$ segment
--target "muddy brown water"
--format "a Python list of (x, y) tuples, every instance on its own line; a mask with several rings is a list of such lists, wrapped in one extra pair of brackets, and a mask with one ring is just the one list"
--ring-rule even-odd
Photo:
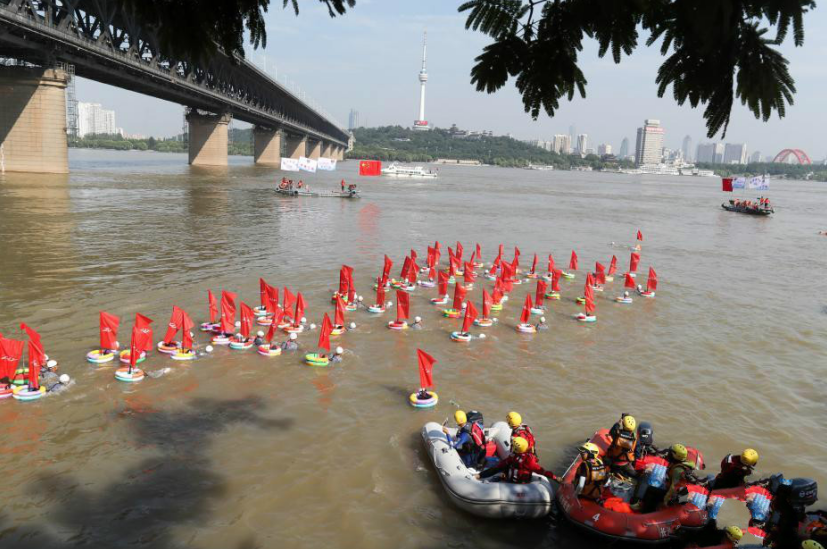
[[(76, 382), (69, 391), (32, 403), (0, 402), (0, 421), (5, 427), (0, 459), (3, 478), (0, 547), (189, 547), (209, 549), (268, 547), (585, 547), (600, 543), (544, 520), (528, 523), (484, 521), (457, 510), (445, 496), (418, 435), (426, 420), (442, 421), (458, 407), (480, 409), (491, 422), (515, 408), (534, 429), (542, 464), (562, 474), (571, 458), (573, 445), (626, 412), (654, 423), (657, 443), (685, 442), (701, 448), (713, 474), (722, 455), (751, 446), (761, 453), (759, 472), (824, 478), (827, 429), (824, 404), (827, 306), (823, 280), (827, 267), (826, 217), (827, 187), (824, 183), (772, 181), (776, 216), (762, 220), (721, 210), (720, 180), (444, 166), (437, 181), (417, 182), (355, 177), (356, 162), (341, 163), (339, 172), (301, 176), (315, 188), (334, 189), (341, 177), (360, 183), (363, 199), (284, 198), (272, 192), (276, 172), (235, 157), (227, 169), (190, 169), (182, 155), (72, 151), (70, 176), (4, 174), (0, 184), (0, 332), (17, 338), (22, 320), (41, 331), (47, 351)], [(412, 295), (411, 314), (424, 317), (425, 330), (396, 333), (384, 328), (392, 313), (377, 318), (361, 311), (347, 315), (359, 328), (335, 340), (347, 349), (345, 362), (327, 370), (303, 366), (299, 353), (271, 359), (218, 347), (208, 358), (181, 365), (155, 353), (144, 363), (147, 370), (173, 369), (166, 376), (130, 386), (113, 380), (113, 366), (93, 367), (83, 357), (97, 342), (97, 312), (103, 309), (121, 316), (120, 341), (125, 344), (136, 311), (152, 317), (159, 338), (174, 304), (184, 307), (198, 323), (207, 317), (206, 289), (237, 291), (247, 304), (258, 304), (258, 276), (306, 295), (309, 321), (320, 322), (343, 262), (354, 267), (358, 292), (368, 301), (385, 252), (394, 259), (394, 276), (411, 247), (421, 255), (435, 239), (446, 246), (462, 240), (468, 257), (477, 241), (489, 263), (503, 242), (508, 258), (519, 245), (523, 264), (551, 252), (561, 265), (575, 248), (581, 260), (580, 276), (563, 284), (563, 301), (550, 303), (549, 331), (528, 337), (514, 332), (520, 304), (533, 285), (518, 286), (487, 338), (461, 346), (447, 337), (459, 322), (440, 318), (428, 301), (436, 291), (419, 289)], [(597, 297), (598, 322), (587, 327), (572, 320), (585, 270), (616, 255), (623, 271), (638, 227), (645, 234), (640, 271), (654, 265), (660, 279), (657, 298), (622, 307), (609, 300), (619, 292), (620, 278)], [(433, 411), (414, 411), (405, 401), (418, 382), (415, 353), (419, 346), (438, 358), (434, 374), (441, 403)], [(316, 350), (317, 332), (300, 336), (302, 349)], [(470, 294), (477, 305), (486, 280)]]

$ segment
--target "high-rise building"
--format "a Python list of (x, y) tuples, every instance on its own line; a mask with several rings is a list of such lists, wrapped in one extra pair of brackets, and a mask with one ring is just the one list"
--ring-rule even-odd
[(755, 151), (750, 157), (750, 162), (753, 163), (757, 163), (761, 162), (761, 155), (760, 151)]
[(724, 153), (724, 145), (720, 143), (701, 143), (697, 146), (695, 162), (700, 163), (711, 163), (709, 164), (720, 163), (723, 161)]
[(78, 129), (78, 136), (83, 137), (87, 135), (112, 135), (118, 133), (115, 121), (115, 111), (103, 109), (101, 105), (96, 103), (90, 103), (78, 102), (77, 107)]
[(538, 139), (529, 140), (525, 141), (529, 145), (533, 146), (550, 151), (554, 150), (553, 149), (553, 141), (549, 141)]
[(576, 126), (574, 125), (570, 125), (569, 130), (569, 135), (572, 143), (576, 142), (577, 135)]
[(588, 147), (588, 138), (587, 134), (579, 134), (577, 137), (576, 148), (576, 152), (581, 155), (585, 154)]
[(636, 165), (656, 165), (661, 163), (662, 157), (664, 130), (658, 119), (646, 119), (643, 127), (637, 129), (637, 136), (635, 154), (635, 159)]
[(621, 144), (619, 154), (620, 158), (623, 159), (629, 156), (629, 139), (624, 137)]
[(692, 161), (691, 160), (692, 140), (690, 136), (686, 135), (683, 140), (681, 150), (684, 161), (688, 162)]
[(558, 134), (554, 136), (553, 141), (552, 150), (560, 154), (569, 154), (571, 151), (571, 136), (563, 134)]
[(731, 144), (727, 143), (724, 150), (723, 161), (724, 164), (746, 164), (747, 158), (747, 150), (745, 144)]
[(356, 109), (351, 109), (349, 113), (348, 126), (348, 130), (353, 130), (360, 127), (359, 122), (359, 113)]
[(597, 151), (599, 156), (609, 155), (612, 154), (612, 146), (609, 144), (600, 144), (598, 147)]
[(427, 33), (424, 33), (423, 42), (422, 67), (418, 77), (421, 86), (420, 93), (419, 119), (414, 121), (414, 129), (421, 130), (428, 130), (430, 127), (425, 117), (425, 89), (428, 78), (426, 70), (426, 47)]

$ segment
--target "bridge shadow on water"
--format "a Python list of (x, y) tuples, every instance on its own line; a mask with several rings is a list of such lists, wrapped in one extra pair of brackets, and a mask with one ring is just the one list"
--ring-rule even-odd
[[(210, 522), (212, 502), (226, 494), (226, 475), (216, 472), (208, 452), (211, 439), (237, 424), (268, 431), (283, 431), (292, 427), (294, 421), (290, 418), (269, 419), (259, 414), (264, 406), (261, 399), (248, 398), (241, 400), (196, 399), (184, 409), (140, 414), (128, 418), (135, 435), (136, 446), (156, 448), (161, 454), (144, 460), (119, 479), (91, 492), (70, 476), (42, 478), (32, 487), (32, 500), (45, 499), (59, 502), (45, 513), (45, 524), (14, 524), (6, 517), (0, 518), (0, 546), (18, 549), (60, 549), (78, 546), (109, 548), (137, 546), (155, 548), (193, 547), (191, 542), (177, 540), (173, 532), (180, 526), (196, 527)], [(254, 549), (261, 547), (252, 536), (226, 549)]]

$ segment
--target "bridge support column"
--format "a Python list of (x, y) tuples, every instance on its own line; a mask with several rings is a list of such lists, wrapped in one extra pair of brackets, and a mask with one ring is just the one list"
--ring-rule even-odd
[(334, 159), (336, 157), (334, 156), (335, 146), (331, 143), (322, 143), (322, 148), (321, 155), (322, 157)]
[(254, 160), (255, 164), (271, 165), (276, 167), (280, 166), (281, 156), (281, 149), (282, 135), (281, 131), (256, 126), (253, 131), (254, 151)]
[(231, 117), (227, 114), (202, 114), (193, 109), (186, 117), (189, 124), (189, 164), (197, 166), (228, 166), (228, 127)]
[(0, 157), (0, 171), (51, 173), (68, 173), (68, 146), (66, 130), (65, 90), (68, 81), (66, 71), (54, 68), (0, 67)]
[(307, 140), (306, 136), (296, 136), (288, 135), (286, 138), (286, 154), (288, 158), (297, 159), (306, 155), (306, 148)]
[(334, 146), (333, 149), (333, 157), (338, 161), (344, 160), (344, 148), (340, 146)]
[(322, 142), (320, 141), (313, 141), (308, 144), (307, 148), (307, 152), (306, 157), (313, 159), (317, 159), (321, 156)]

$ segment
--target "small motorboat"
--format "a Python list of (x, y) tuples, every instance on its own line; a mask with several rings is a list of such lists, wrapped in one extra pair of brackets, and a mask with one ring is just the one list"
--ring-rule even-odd
[(275, 189), (277, 193), (282, 195), (294, 197), (324, 197), (350, 199), (357, 199), (362, 197), (357, 189), (352, 189), (344, 191), (309, 191), (311, 190), (293, 188), (293, 189), (279, 187)]
[(766, 208), (756, 208), (740, 206), (735, 206), (734, 204), (730, 204), (722, 203), (721, 206), (724, 209), (731, 212), (742, 213), (750, 215), (764, 216), (768, 216), (774, 213), (774, 209), (772, 207)]
[[(554, 488), (546, 477), (534, 474), (532, 482), (524, 484), (509, 483), (495, 478), (480, 480), (476, 480), (477, 471), (466, 467), (456, 450), (451, 447), (440, 423), (429, 422), (422, 428), (422, 435), (426, 448), (444, 488), (452, 501), (463, 510), (481, 517), (509, 519), (520, 518), (537, 518), (545, 516), (551, 511), (554, 495)], [(511, 428), (504, 422), (498, 422), (484, 431), (487, 440), (497, 448), (494, 452), (496, 458), (503, 459), (510, 455)], [(456, 436), (456, 429), (451, 428), (447, 430), (451, 436)]]

